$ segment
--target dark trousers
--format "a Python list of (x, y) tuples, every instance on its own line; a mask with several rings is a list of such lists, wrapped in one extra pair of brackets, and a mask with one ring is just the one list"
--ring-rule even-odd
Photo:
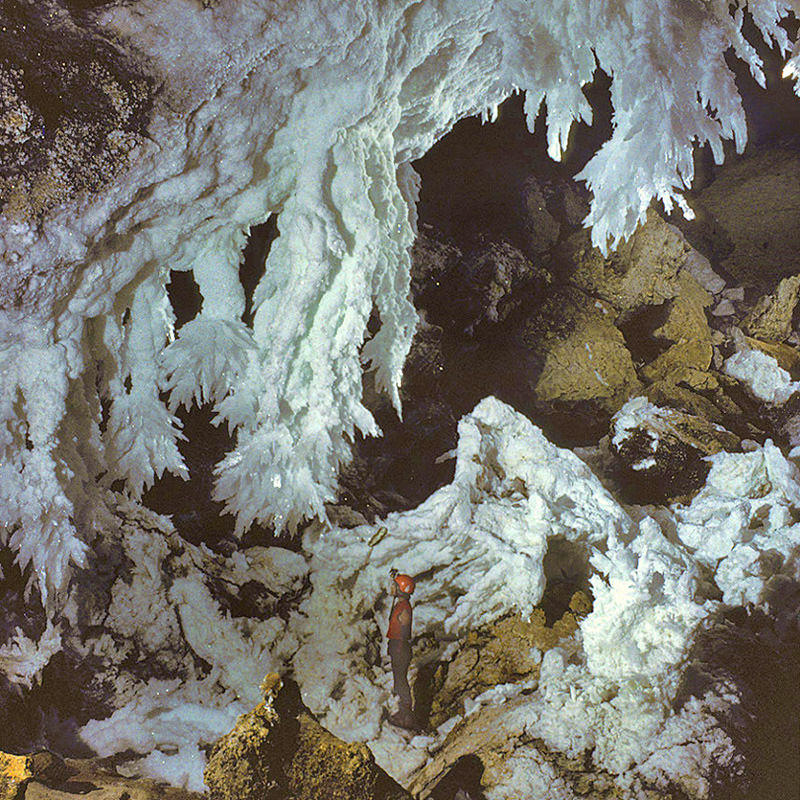
[(390, 656), (394, 682), (394, 692), (399, 696), (401, 713), (411, 713), (413, 704), (411, 692), (407, 677), (407, 673), (411, 660), (412, 650), (409, 641), (390, 639), (388, 643), (388, 651)]

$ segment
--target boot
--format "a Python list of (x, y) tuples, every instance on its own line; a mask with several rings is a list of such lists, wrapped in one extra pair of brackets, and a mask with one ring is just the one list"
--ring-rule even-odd
[(401, 704), (400, 710), (395, 714), (388, 716), (388, 720), (393, 726), (409, 730), (417, 730), (418, 728), (412, 709), (408, 708), (404, 708)]

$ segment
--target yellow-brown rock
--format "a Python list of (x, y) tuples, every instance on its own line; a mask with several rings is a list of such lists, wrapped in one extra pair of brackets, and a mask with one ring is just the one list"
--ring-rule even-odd
[(267, 677), (262, 687), (265, 698), (253, 711), (241, 716), (233, 730), (217, 742), (209, 758), (204, 777), (212, 800), (410, 800), (410, 795), (378, 767), (365, 744), (347, 744), (323, 728), (303, 705), (296, 685), (273, 674)]
[(32, 757), (28, 755), (16, 755), (0, 752), (0, 800), (19, 800), (23, 797), (24, 787), (33, 776), (32, 767)]
[(747, 421), (745, 413), (729, 394), (730, 387), (735, 384), (730, 378), (715, 371), (704, 371), (691, 368), (679, 368), (670, 372), (667, 377), (649, 385), (645, 391), (645, 395), (653, 404), (663, 408), (673, 408), (731, 430), (740, 432), (746, 429)]
[(750, 348), (759, 350), (775, 358), (779, 366), (789, 372), (794, 381), (800, 379), (800, 350), (792, 345), (786, 343), (774, 341), (764, 341), (749, 337), (745, 337), (745, 341)]
[(711, 304), (711, 297), (689, 273), (682, 273), (676, 278), (677, 294), (669, 303), (666, 319), (663, 324), (654, 331), (652, 336), (655, 340), (672, 343), (669, 347), (641, 370), (642, 377), (650, 383), (667, 378), (672, 371), (690, 369), (703, 371), (708, 370), (712, 362), (713, 352), (710, 327), (704, 310)]
[(431, 727), (437, 727), (452, 716), (463, 713), (465, 699), (474, 698), (495, 686), (538, 678), (541, 654), (557, 645), (561, 640), (574, 634), (578, 626), (578, 619), (591, 609), (591, 600), (581, 591), (573, 593), (567, 611), (551, 625), (547, 625), (545, 610), (536, 608), (528, 621), (518, 616), (507, 616), (486, 627), (471, 632), (457, 655), (447, 664), (441, 666), (434, 679), (434, 694), (430, 714)]
[(762, 150), (754, 149), (747, 157), (731, 163), (718, 173), (712, 183), (692, 199), (692, 207), (703, 222), (703, 237), (721, 243), (717, 257), (719, 266), (735, 279), (734, 285), (761, 287), (774, 285), (779, 279), (797, 273), (797, 243), (798, 205), (800, 201), (800, 160), (794, 147), (777, 145)]
[(574, 288), (562, 287), (554, 292), (523, 324), (518, 337), (539, 369), (530, 371), (531, 389), (535, 404), (545, 415), (595, 418), (608, 420), (641, 386), (623, 336), (613, 323), (614, 312), (601, 302)]
[(601, 298), (618, 310), (618, 323), (624, 322), (630, 315), (647, 306), (659, 305), (679, 294), (678, 273), (690, 249), (680, 232), (665, 222), (658, 214), (651, 210), (645, 222), (637, 228), (633, 235), (606, 257), (592, 245), (589, 231), (581, 231), (570, 236), (560, 254), (567, 280), (593, 297)]
[(773, 294), (764, 295), (759, 300), (753, 310), (743, 322), (742, 327), (745, 332), (751, 336), (762, 340), (782, 342), (791, 334), (793, 314), (800, 297), (800, 274), (782, 280)]
[(375, 791), (379, 770), (368, 747), (362, 743), (347, 744), (322, 727), (307, 713), (301, 713), (298, 717), (298, 747), (287, 770), (288, 784), (288, 796), (296, 800), (349, 800), (357, 798), (371, 798), (376, 796)]
[(81, 800), (88, 797), (92, 800), (194, 800), (203, 800), (203, 794), (167, 785), (151, 779), (133, 778), (119, 775), (98, 759), (64, 759), (47, 751), (40, 751), (29, 755), (11, 756), (0, 753), (0, 800)]

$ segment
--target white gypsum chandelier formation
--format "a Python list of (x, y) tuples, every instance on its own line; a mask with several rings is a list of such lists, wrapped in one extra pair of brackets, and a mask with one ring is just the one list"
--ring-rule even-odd
[[(423, 2), (244, 0), (207, 8), (174, 0), (141, 0), (101, 12), (97, 23), (142, 56), (163, 84), (146, 139), (133, 154), (131, 167), (93, 196), (79, 196), (35, 222), (5, 216), (2, 227), (4, 301), (1, 313), (0, 537), (51, 603), (68, 581), (71, 563), (84, 564), (102, 486), (121, 478), (134, 498), (166, 471), (185, 477), (175, 410), (181, 404), (212, 403), (218, 419), (236, 433), (236, 446), (219, 465), (216, 492), (243, 531), (256, 521), (291, 527), (304, 516), (324, 514), (324, 503), (334, 497), (337, 472), (357, 431), (379, 432), (361, 397), (364, 361), (399, 409), (398, 385), (417, 319), (407, 294), (418, 182), (410, 164), (464, 116), (492, 113), (511, 93), (522, 90), (530, 128), (546, 100), (549, 155), (560, 158), (574, 120), (592, 121), (582, 89), (601, 67), (612, 78), (613, 134), (580, 174), (595, 196), (588, 218), (595, 244), (605, 249), (631, 233), (653, 199), (688, 210), (680, 195), (693, 178), (693, 147), (708, 143), (719, 162), (725, 139), (743, 149), (746, 133), (742, 104), (724, 55), (732, 51), (763, 84), (761, 61), (741, 32), (746, 11), (764, 37), (789, 57), (785, 74), (798, 75), (800, 56), (780, 22), (800, 9), (796, 0), (739, 2), (687, 0)], [(245, 300), (237, 269), (249, 229), (277, 212), (279, 232), (256, 293), (253, 328), (242, 323)], [(170, 271), (191, 271), (203, 297), (202, 310), (175, 335), (165, 287)], [(374, 307), (380, 315), (381, 329), (366, 343), (366, 326)]]

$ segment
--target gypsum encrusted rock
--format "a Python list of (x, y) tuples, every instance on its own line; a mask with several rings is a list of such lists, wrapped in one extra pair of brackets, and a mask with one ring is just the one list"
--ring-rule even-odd
[(538, 607), (527, 622), (518, 616), (507, 616), (490, 625), (470, 632), (454, 657), (438, 666), (428, 690), (431, 697), (429, 717), (430, 726), (436, 728), (453, 716), (465, 713), (465, 701), (473, 700), (483, 692), (499, 685), (531, 680), (537, 677), (542, 653), (558, 644), (560, 640), (574, 634), (578, 626), (578, 620), (591, 610), (591, 599), (582, 592), (575, 592), (569, 603), (569, 609), (551, 625), (547, 625), (545, 611)]
[(156, 780), (126, 777), (116, 773), (110, 765), (98, 759), (63, 759), (48, 751), (38, 751), (27, 755), (16, 756), (0, 752), (0, 800), (79, 800), (90, 794), (92, 800), (203, 800), (204, 794), (177, 788)]
[(652, 405), (641, 396), (629, 401), (611, 422), (611, 447), (623, 466), (629, 494), (640, 502), (659, 502), (691, 494), (702, 487), (711, 468), (704, 458), (724, 450), (735, 451), (740, 450), (740, 438), (704, 418), (673, 409), (663, 409)]
[[(197, 689), (215, 667), (243, 698), (257, 690), (262, 653), (253, 641), (276, 644), (286, 629), (283, 617), (308, 589), (305, 560), (297, 553), (278, 547), (249, 547), (228, 558), (182, 540), (167, 519), (113, 494), (100, 505), (93, 526), (104, 533), (88, 565), (74, 576), (68, 608), (56, 621), (63, 647), (36, 676), (32, 690), (23, 692), (0, 679), (0, 748), (27, 750), (43, 739), (62, 740), (65, 755), (83, 755), (86, 745), (71, 734), (63, 736), (59, 720), (70, 720), (71, 729), (93, 724), (94, 744), (102, 748), (107, 738), (128, 736), (124, 708), (132, 703), (134, 720), (137, 704), (152, 683), (164, 683), (162, 707), (178, 685), (182, 689)], [(157, 747), (158, 709), (147, 720)], [(203, 702), (212, 705), (218, 693), (209, 688)], [(40, 630), (28, 627), (29, 635), (38, 637)]]
[(270, 673), (261, 686), (264, 698), (252, 711), (240, 717), (234, 729), (217, 742), (210, 755), (205, 774), (210, 800), (411, 800), (411, 796), (377, 766), (367, 746), (362, 743), (347, 744), (323, 728), (303, 704), (297, 684)]

